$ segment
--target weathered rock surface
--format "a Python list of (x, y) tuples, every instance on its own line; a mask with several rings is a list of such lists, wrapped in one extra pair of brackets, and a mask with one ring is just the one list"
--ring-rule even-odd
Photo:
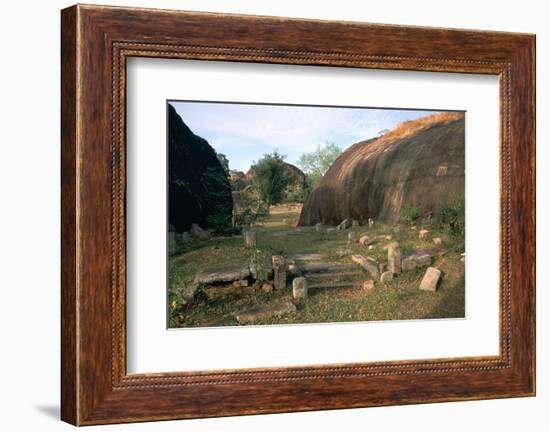
[(338, 271), (347, 271), (355, 269), (355, 264), (351, 264), (328, 262), (312, 262), (310, 263), (304, 263), (299, 266), (301, 271), (306, 272), (315, 272)]
[(431, 255), (417, 251), (407, 256), (402, 259), (402, 271), (409, 271), (413, 270), (417, 268), (429, 266), (431, 263)]
[(369, 273), (374, 279), (378, 279), (379, 275), (379, 271), (378, 264), (374, 261), (368, 259), (361, 255), (351, 255), (352, 262), (353, 261), (364, 269), (369, 272)]
[(274, 279), (274, 288), (277, 290), (283, 290), (286, 286), (286, 265), (284, 257), (279, 255), (272, 256)]
[(262, 306), (258, 306), (235, 312), (234, 315), (238, 322), (242, 324), (253, 323), (260, 319), (263, 319), (282, 316), (296, 311), (296, 307), (291, 301), (282, 301), (280, 302), (275, 302)]
[(246, 263), (245, 265), (224, 267), (213, 269), (197, 274), (195, 278), (196, 283), (205, 285), (214, 284), (219, 284), (233, 282), (233, 281), (247, 279), (250, 275), (250, 271), (249, 267)]
[(352, 220), (348, 218), (347, 218), (342, 221), (338, 225), (336, 228), (338, 230), (345, 230), (351, 227), (352, 225)]
[(233, 202), (230, 184), (226, 173), (219, 160), (215, 151), (206, 140), (194, 134), (183, 121), (172, 106), (168, 104), (168, 200), (169, 222), (173, 225), (176, 232), (183, 232), (188, 230), (194, 222), (205, 228), (214, 228), (231, 227)]
[(437, 286), (441, 277), (441, 271), (438, 269), (433, 267), (429, 267), (426, 272), (421, 282), (420, 287), (421, 290), (430, 291), (434, 292), (437, 290)]
[(367, 235), (362, 235), (359, 239), (359, 243), (363, 246), (368, 245), (369, 241), (369, 236)]
[(318, 261), (324, 258), (325, 257), (321, 254), (317, 253), (305, 253), (301, 254), (297, 254), (289, 256), (287, 259), (288, 262), (297, 262), (314, 261)]
[(380, 281), (383, 283), (387, 283), (393, 280), (393, 273), (390, 271), (386, 271), (382, 273), (380, 277)]
[(252, 248), (250, 249), (256, 248), (257, 244), (257, 235), (255, 231), (245, 231), (244, 234), (245, 244), (246, 248)]
[(308, 294), (308, 283), (305, 277), (298, 277), (293, 279), (292, 286), (292, 294), (294, 299), (300, 300), (306, 298)]
[(349, 148), (334, 162), (305, 202), (299, 220), (299, 225), (313, 225), (319, 222), (335, 225), (348, 218), (365, 223), (370, 218), (376, 220), (395, 221), (399, 219), (402, 205), (415, 205), (424, 213), (432, 211), (439, 205), (449, 204), (453, 199), (464, 194), (465, 142), (465, 128), (464, 113), (448, 113), (434, 115), (403, 123), (390, 132), (377, 138), (357, 143)]
[(395, 242), (388, 244), (387, 248), (388, 252), (388, 270), (394, 274), (400, 274), (402, 269), (401, 250), (398, 242)]

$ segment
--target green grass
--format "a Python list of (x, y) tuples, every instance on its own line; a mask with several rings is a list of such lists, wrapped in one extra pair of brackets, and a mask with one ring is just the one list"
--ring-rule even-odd
[[(460, 255), (464, 250), (463, 240), (437, 231), (434, 226), (418, 223), (414, 231), (407, 225), (402, 225), (399, 233), (394, 233), (391, 225), (377, 223), (371, 228), (364, 226), (327, 233), (325, 228), (318, 232), (312, 227), (295, 228), (300, 207), (279, 206), (271, 210), (270, 215), (252, 228), (257, 231), (258, 247), (269, 255), (280, 254), (287, 256), (299, 253), (324, 253), (329, 261), (351, 262), (349, 255), (356, 253), (372, 257), (381, 262), (386, 261), (387, 253), (383, 246), (393, 241), (399, 241), (403, 253), (413, 252), (418, 247), (428, 248), (435, 247), (430, 240), (418, 240), (418, 231), (424, 227), (430, 230), (430, 237), (439, 236), (443, 238), (443, 247), (450, 251), (446, 255), (433, 258), (432, 265), (442, 270), (443, 276), (436, 293), (420, 291), (418, 287), (423, 276), (425, 269), (403, 273), (387, 285), (377, 282), (375, 288), (369, 291), (358, 288), (324, 290), (312, 294), (298, 306), (297, 312), (276, 318), (259, 320), (257, 324), (314, 323), (464, 317), (465, 298), (464, 293), (464, 266), (460, 261)], [(246, 249), (242, 238), (226, 237), (215, 237), (211, 239), (189, 241), (179, 247), (180, 254), (169, 259), (169, 277), (170, 327), (184, 327), (237, 324), (230, 316), (232, 312), (255, 305), (265, 304), (275, 300), (291, 298), (290, 286), (283, 292), (264, 293), (258, 288), (253, 295), (208, 302), (198, 293), (195, 303), (184, 305), (180, 293), (193, 279), (198, 272), (212, 267), (249, 262), (250, 251)], [(381, 239), (376, 242), (372, 251), (357, 243), (348, 244), (347, 235), (354, 229), (359, 237), (365, 233), (372, 239), (379, 235), (392, 235), (392, 240)]]

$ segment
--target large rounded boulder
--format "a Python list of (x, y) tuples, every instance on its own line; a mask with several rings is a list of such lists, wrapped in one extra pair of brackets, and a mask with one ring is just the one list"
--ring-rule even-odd
[(176, 232), (188, 231), (193, 223), (203, 228), (210, 228), (221, 230), (231, 228), (233, 203), (230, 183), (227, 174), (219, 161), (215, 151), (205, 139), (194, 134), (177, 113), (173, 107), (168, 105), (168, 142), (169, 222)]
[(402, 123), (393, 130), (379, 137), (354, 144), (338, 157), (309, 196), (302, 210), (298, 225), (312, 225), (319, 222), (335, 225), (348, 218), (366, 221), (370, 218), (391, 222), (396, 222), (400, 218), (402, 206), (415, 205), (426, 215), (440, 206), (449, 204), (464, 198), (465, 152), (465, 114), (455, 112), (436, 114)]

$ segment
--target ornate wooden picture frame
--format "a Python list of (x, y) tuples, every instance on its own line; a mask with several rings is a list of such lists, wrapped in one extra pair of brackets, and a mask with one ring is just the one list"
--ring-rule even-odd
[[(535, 35), (340, 22), (78, 5), (62, 11), (61, 45), (62, 55), (62, 135), (62, 237), (61, 416), (64, 421), (78, 425), (330, 409), (525, 396), (535, 395)], [(492, 357), (473, 357), (257, 369), (146, 374), (126, 373), (126, 262), (125, 258), (126, 60), (132, 56), (301, 65), (323, 65), (377, 69), (471, 73), (498, 75), (500, 84), (501, 217), (500, 222), (500, 355)]]

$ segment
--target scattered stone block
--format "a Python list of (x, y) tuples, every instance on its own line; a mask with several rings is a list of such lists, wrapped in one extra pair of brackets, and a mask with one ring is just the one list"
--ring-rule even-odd
[(291, 262), (291, 263), (288, 264), (288, 270), (291, 275), (295, 277), (301, 276), (302, 274), (302, 272), (300, 266), (296, 263)]
[(256, 248), (257, 246), (257, 241), (256, 232), (254, 231), (246, 231), (244, 234), (246, 248)]
[(308, 284), (306, 278), (302, 277), (298, 277), (293, 279), (292, 286), (292, 292), (293, 298), (299, 300), (304, 299), (307, 297), (308, 293)]
[(263, 283), (261, 287), (262, 292), (266, 293), (270, 293), (273, 289), (273, 284), (270, 282), (267, 281)]
[(421, 229), (419, 232), (419, 239), (427, 239), (429, 232), (429, 230), (425, 229)]
[(336, 229), (339, 230), (345, 230), (351, 227), (352, 226), (352, 222), (351, 219), (347, 218), (346, 218), (338, 225)]
[(168, 234), (168, 249), (169, 255), (174, 255), (176, 252), (176, 233), (172, 231), (169, 231)]
[(321, 230), (323, 225), (321, 224), (323, 223), (316, 223), (315, 225), (315, 229), (316, 231), (320, 231)]
[(363, 282), (362, 286), (363, 290), (368, 291), (374, 288), (375, 285), (373, 280), (367, 280)]
[(421, 282), (420, 287), (421, 290), (430, 291), (434, 292), (437, 290), (437, 286), (441, 277), (441, 271), (438, 269), (433, 267), (429, 267), (426, 272)]
[(190, 234), (194, 237), (200, 239), (207, 239), (210, 237), (210, 233), (207, 231), (203, 229), (197, 224), (192, 224), (190, 230)]
[(409, 271), (413, 270), (417, 268), (429, 266), (431, 263), (431, 256), (428, 254), (420, 252), (415, 252), (409, 255), (402, 259), (402, 271)]
[(336, 231), (336, 228), (332, 227), (328, 228), (327, 228), (326, 232), (328, 233), (332, 233)]
[(388, 245), (388, 270), (394, 274), (400, 274), (402, 269), (401, 254), (400, 246), (398, 242), (394, 242), (389, 244)]
[(358, 220), (352, 219), (352, 227), (359, 227), (359, 225), (360, 225)]
[(258, 306), (239, 311), (233, 314), (237, 321), (242, 324), (255, 323), (257, 320), (275, 317), (279, 317), (296, 311), (296, 307), (291, 301), (283, 301), (281, 302), (275, 302), (262, 306)]
[(401, 227), (398, 225), (397, 225), (392, 228), (392, 229), (395, 234), (396, 234), (400, 233)]
[(359, 239), (359, 243), (363, 246), (367, 245), (369, 241), (369, 236), (367, 235), (362, 235)]
[(283, 290), (286, 286), (286, 265), (284, 257), (279, 255), (273, 255), (272, 258), (274, 277), (274, 288), (277, 290)]
[(376, 247), (376, 245), (374, 244), (372, 244), (368, 246), (369, 251), (370, 250), (374, 250)]
[(387, 283), (391, 281), (392, 281), (394, 275), (393, 274), (391, 271), (386, 271), (382, 273), (380, 277), (380, 281), (383, 283)]
[(223, 267), (214, 269), (197, 274), (195, 278), (196, 283), (205, 285), (229, 283), (238, 280), (247, 279), (250, 275), (250, 270), (247, 264), (243, 266), (239, 266)]
[(372, 227), (374, 224), (374, 220), (371, 218), (368, 219), (368, 224), (369, 228), (373, 228)]
[(357, 233), (354, 231), (348, 233), (348, 243), (357, 242)]
[(369, 260), (363, 256), (357, 254), (351, 256), (352, 261), (359, 265), (360, 266), (364, 269), (369, 272), (369, 273), (374, 279), (378, 279), (379, 275), (378, 265), (375, 260), (374, 262)]
[(432, 239), (432, 242), (436, 245), (442, 245), (443, 242), (441, 237), (436, 237)]

